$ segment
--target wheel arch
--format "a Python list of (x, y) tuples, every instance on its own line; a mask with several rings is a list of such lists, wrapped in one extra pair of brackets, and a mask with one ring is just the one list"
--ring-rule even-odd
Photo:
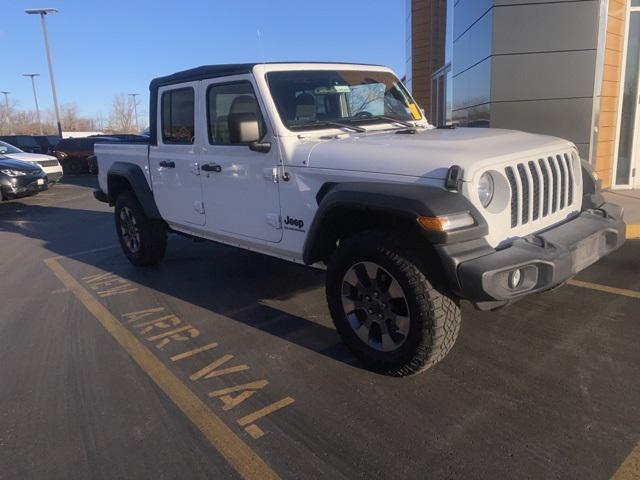
[[(305, 242), (303, 250), (303, 261), (307, 264), (326, 261), (335, 249), (339, 241), (351, 235), (365, 230), (376, 229), (398, 230), (411, 234), (424, 241), (425, 251), (436, 253), (434, 245), (456, 241), (460, 241), (487, 235), (487, 225), (482, 216), (470, 202), (460, 194), (448, 191), (438, 187), (422, 185), (363, 182), (350, 182), (337, 184), (327, 183), (318, 192), (317, 199), (319, 206)], [(468, 211), (475, 219), (475, 226), (456, 232), (429, 232), (420, 227), (416, 219), (420, 216), (436, 216)]]
[(132, 163), (124, 162), (114, 162), (110, 168), (107, 175), (107, 198), (110, 205), (114, 205), (118, 196), (125, 191), (131, 191), (136, 197), (140, 203), (145, 213), (149, 218), (158, 219), (162, 218), (158, 209), (151, 189), (149, 183), (140, 166)]

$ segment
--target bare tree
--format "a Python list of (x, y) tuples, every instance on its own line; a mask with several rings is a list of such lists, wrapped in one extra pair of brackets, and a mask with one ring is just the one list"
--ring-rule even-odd
[(106, 122), (105, 118), (103, 117), (102, 112), (98, 112), (96, 115), (94, 123), (95, 123), (95, 126), (98, 131), (103, 131), (105, 130), (107, 125)]
[(95, 123), (93, 119), (81, 116), (79, 113), (79, 107), (74, 103), (63, 104), (61, 108), (61, 123), (64, 131), (95, 131)]
[(109, 120), (109, 130), (115, 133), (133, 133), (136, 131), (134, 110), (133, 102), (123, 93), (119, 93), (114, 96)]
[(10, 99), (7, 106), (5, 103), (4, 98), (0, 98), (0, 132), (3, 134), (11, 134), (15, 128), (13, 124), (13, 118), (15, 114), (16, 110), (16, 102)]

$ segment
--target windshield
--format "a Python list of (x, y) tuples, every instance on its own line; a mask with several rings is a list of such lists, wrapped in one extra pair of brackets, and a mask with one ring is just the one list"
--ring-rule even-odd
[(392, 73), (375, 71), (331, 70), (318, 71), (291, 71), (271, 72), (267, 74), (267, 81), (281, 119), (287, 128), (294, 130), (314, 128), (327, 128), (333, 121), (345, 124), (389, 122), (394, 119), (403, 122), (422, 120), (422, 114), (400, 81)]
[(5, 142), (1, 141), (0, 142), (0, 154), (10, 154), (23, 153), (23, 151)]

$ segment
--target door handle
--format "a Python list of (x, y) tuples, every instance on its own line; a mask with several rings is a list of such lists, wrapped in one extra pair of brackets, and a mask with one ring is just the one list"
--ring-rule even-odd
[(222, 171), (222, 167), (220, 165), (213, 163), (208, 163), (201, 166), (201, 170), (208, 172), (214, 172), (219, 173)]
[(159, 164), (160, 167), (167, 168), (175, 168), (175, 162), (171, 161), (160, 161)]

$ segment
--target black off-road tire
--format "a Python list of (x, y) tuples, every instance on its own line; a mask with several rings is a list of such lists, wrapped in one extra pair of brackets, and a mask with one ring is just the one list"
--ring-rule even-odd
[[(358, 234), (348, 239), (335, 251), (328, 265), (326, 280), (326, 295), (329, 308), (336, 328), (348, 348), (371, 370), (391, 376), (406, 376), (416, 374), (433, 366), (444, 358), (453, 346), (458, 335), (461, 322), (461, 313), (458, 299), (434, 279), (430, 278), (428, 262), (422, 260), (418, 241), (398, 232), (371, 231)], [(391, 274), (400, 285), (405, 296), (409, 312), (409, 333), (397, 350), (389, 352), (376, 350), (359, 338), (350, 324), (342, 304), (343, 279), (350, 268), (361, 262), (373, 262)]]
[(83, 173), (83, 166), (81, 160), (77, 158), (70, 158), (65, 161), (63, 171), (64, 169), (64, 173), (75, 175)]
[[(131, 263), (137, 266), (147, 266), (154, 265), (160, 262), (164, 256), (166, 248), (167, 232), (166, 224), (161, 220), (149, 218), (145, 213), (138, 200), (132, 192), (126, 191), (118, 196), (115, 205), (115, 221), (116, 231), (123, 251)], [(124, 208), (134, 217), (139, 235), (139, 248), (134, 250), (128, 245), (121, 228), (121, 213)]]

